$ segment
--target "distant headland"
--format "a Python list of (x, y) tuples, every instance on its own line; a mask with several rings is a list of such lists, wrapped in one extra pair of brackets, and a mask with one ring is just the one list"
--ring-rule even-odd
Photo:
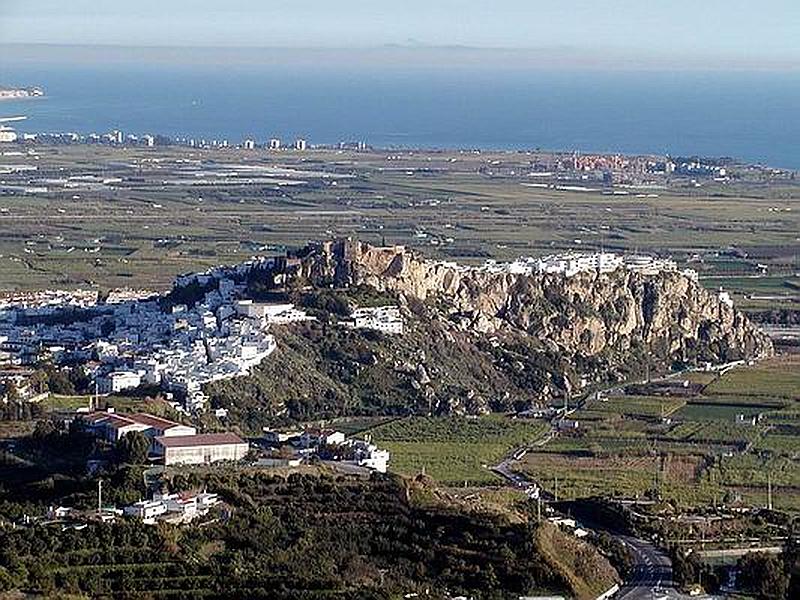
[(10, 100), (44, 96), (44, 92), (42, 88), (38, 87), (18, 88), (0, 86), (0, 100)]

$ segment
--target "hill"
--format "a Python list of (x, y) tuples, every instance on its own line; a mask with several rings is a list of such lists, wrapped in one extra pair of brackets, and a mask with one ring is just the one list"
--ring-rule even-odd
[[(619, 382), (651, 369), (654, 373), (708, 362), (715, 363), (771, 355), (772, 343), (746, 316), (681, 272), (669, 271), (648, 275), (621, 269), (608, 273), (582, 273), (572, 277), (501, 272), (430, 261), (402, 247), (378, 248), (349, 239), (313, 245), (303, 250), (291, 270), (253, 272), (248, 285), (254, 296), (281, 294), (317, 312), (318, 322), (274, 327), (279, 349), (250, 376), (208, 386), (214, 405), (226, 407), (244, 424), (255, 427), (277, 418), (307, 419), (352, 414), (470, 414), (526, 408), (581, 393), (593, 386)], [(400, 336), (343, 328), (339, 323), (356, 305), (397, 304), (404, 320), (404, 333)]]

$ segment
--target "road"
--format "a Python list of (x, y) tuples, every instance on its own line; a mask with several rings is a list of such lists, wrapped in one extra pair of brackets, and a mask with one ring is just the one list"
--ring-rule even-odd
[[(624, 543), (630, 551), (634, 560), (634, 567), (628, 579), (622, 586), (619, 592), (614, 596), (615, 600), (690, 600), (712, 600), (711, 596), (699, 596), (691, 597), (678, 591), (672, 579), (672, 566), (669, 557), (652, 543), (642, 539), (609, 531), (617, 539)], [(514, 487), (524, 489), (529, 492), (535, 489), (540, 493), (543, 500), (552, 500), (552, 496), (524, 474), (513, 470), (514, 456), (518, 456), (523, 449), (519, 448), (510, 454), (491, 470), (507, 480)], [(597, 525), (581, 520), (581, 526), (590, 529), (600, 530)]]
[(631, 574), (616, 596), (617, 599), (636, 600), (677, 599), (690, 597), (678, 592), (672, 580), (672, 566), (668, 557), (651, 543), (631, 536), (615, 535), (630, 551), (635, 561), (635, 565)]

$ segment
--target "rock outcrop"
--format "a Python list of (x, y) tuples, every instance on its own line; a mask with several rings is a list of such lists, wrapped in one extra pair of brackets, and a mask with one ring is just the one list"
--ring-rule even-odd
[(575, 358), (600, 358), (611, 369), (634, 354), (644, 353), (667, 366), (694, 364), (701, 361), (720, 363), (733, 360), (769, 356), (773, 351), (769, 338), (729, 303), (681, 272), (666, 271), (653, 275), (646, 275), (620, 268), (610, 273), (585, 272), (568, 278), (557, 274), (520, 274), (487, 270), (428, 260), (402, 246), (374, 247), (352, 239), (320, 244), (307, 252), (303, 260), (302, 275), (315, 285), (343, 287), (365, 285), (422, 301), (434, 307), (457, 329), (486, 335), (521, 334), (535, 337), (542, 345)]
[[(402, 247), (378, 248), (354, 241), (338, 241), (308, 246), (289, 272), (257, 272), (250, 284), (272, 286), (280, 279), (279, 291), (318, 313), (319, 321), (274, 330), (279, 348), (248, 377), (208, 385), (207, 391), (215, 405), (229, 408), (231, 420), (255, 431), (279, 418), (304, 420), (354, 414), (479, 414), (491, 411), (526, 410), (578, 395), (595, 385), (603, 386), (685, 366), (767, 356), (773, 352), (769, 339), (728, 302), (678, 271), (644, 275), (623, 269), (603, 274), (589, 272), (569, 277), (557, 275), (524, 275), (428, 260)], [(365, 300), (375, 303), (399, 303), (404, 322), (404, 333), (396, 337), (339, 326), (342, 311)]]

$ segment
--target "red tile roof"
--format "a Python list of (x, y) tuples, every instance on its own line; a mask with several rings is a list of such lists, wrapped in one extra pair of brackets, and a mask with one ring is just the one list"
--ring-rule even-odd
[(238, 444), (248, 444), (234, 433), (227, 432), (225, 433), (213, 433), (192, 435), (180, 436), (159, 436), (154, 439), (165, 448), (193, 447), (223, 445)]
[(139, 424), (127, 417), (122, 415), (114, 414), (109, 415), (107, 420), (101, 422), (105, 423), (110, 423), (114, 428), (119, 429)]
[(151, 427), (163, 430), (169, 429), (169, 428), (178, 426), (181, 424), (159, 417), (144, 413), (136, 413), (132, 414), (126, 414), (125, 417), (138, 423)]
[(97, 411), (92, 413), (82, 415), (83, 420), (94, 425), (106, 423), (118, 428), (121, 427), (136, 424), (165, 431), (173, 427), (180, 426), (180, 424), (167, 419), (144, 413), (135, 413), (131, 414), (121, 413), (113, 413)]

